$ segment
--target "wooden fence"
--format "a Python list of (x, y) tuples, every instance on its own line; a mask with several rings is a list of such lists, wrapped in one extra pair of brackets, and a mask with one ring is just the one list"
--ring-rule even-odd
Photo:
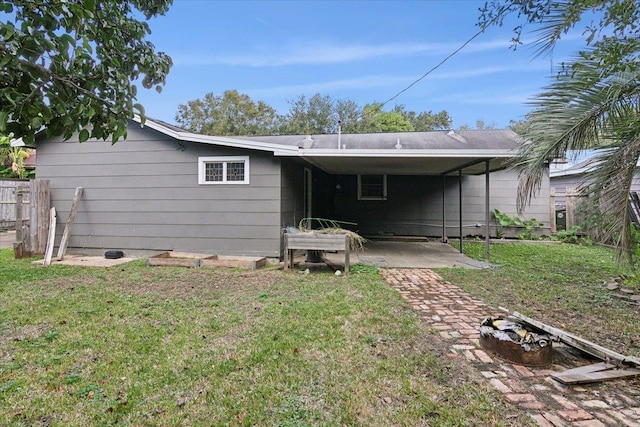
[[(551, 188), (550, 195), (551, 223), (552, 221), (551, 229), (552, 233), (564, 229), (568, 229), (573, 226), (580, 225), (584, 219), (580, 217), (578, 206), (586, 198), (575, 187), (566, 187), (564, 188)], [(564, 218), (564, 222), (563, 227), (556, 223), (557, 215), (561, 211)]]
[[(29, 180), (5, 179), (0, 179), (0, 229), (5, 230), (12, 230), (16, 229), (16, 190), (22, 186), (29, 186)], [(23, 216), (23, 220), (28, 221), (29, 219), (29, 211)]]
[(35, 179), (16, 189), (15, 215), (16, 229), (16, 241), (14, 244), (14, 254), (15, 258), (29, 257), (44, 254), (47, 245), (49, 225), (50, 193), (49, 180)]

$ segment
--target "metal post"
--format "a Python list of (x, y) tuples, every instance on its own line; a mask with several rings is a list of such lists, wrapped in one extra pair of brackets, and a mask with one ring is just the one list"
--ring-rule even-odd
[(447, 243), (446, 222), (445, 198), (445, 184), (446, 176), (442, 174), (442, 229), (442, 242)]
[(462, 208), (463, 210), (462, 201), (462, 168), (458, 171), (459, 173), (459, 228), (459, 249), (460, 253), (463, 253), (463, 213)]
[(487, 263), (489, 263), (490, 255), (490, 199), (490, 160), (487, 160), (485, 164), (485, 174), (486, 178), (485, 187), (485, 259)]

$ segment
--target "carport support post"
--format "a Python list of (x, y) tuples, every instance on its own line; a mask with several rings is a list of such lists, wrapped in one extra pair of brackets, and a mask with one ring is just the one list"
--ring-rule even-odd
[(485, 261), (489, 264), (490, 252), (490, 211), (489, 213), (490, 205), (490, 160), (485, 161), (485, 175), (486, 179), (485, 186)]
[(442, 242), (445, 243), (447, 242), (446, 224), (445, 197), (446, 184), (445, 179), (446, 181), (446, 175), (442, 175)]
[(463, 220), (462, 192), (462, 169), (459, 169), (458, 173), (459, 179), (459, 189), (458, 187), (459, 193), (459, 249), (460, 253), (463, 253)]

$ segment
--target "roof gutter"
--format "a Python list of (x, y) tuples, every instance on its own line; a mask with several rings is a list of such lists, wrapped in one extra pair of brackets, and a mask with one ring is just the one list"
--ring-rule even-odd
[(497, 149), (476, 150), (466, 149), (436, 149), (414, 150), (366, 149), (305, 149), (298, 149), (298, 155), (302, 157), (332, 157), (353, 158), (357, 157), (384, 158), (459, 158), (472, 157), (485, 159), (498, 158), (508, 158), (512, 157), (511, 150)]

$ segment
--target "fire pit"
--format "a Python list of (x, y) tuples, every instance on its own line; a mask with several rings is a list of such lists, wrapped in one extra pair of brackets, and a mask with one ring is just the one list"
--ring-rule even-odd
[(552, 342), (550, 336), (536, 333), (525, 328), (522, 324), (501, 318), (492, 318), (488, 317), (481, 323), (480, 332), (480, 344), (484, 349), (489, 351), (499, 357), (513, 363), (536, 367), (550, 364), (552, 359)]

